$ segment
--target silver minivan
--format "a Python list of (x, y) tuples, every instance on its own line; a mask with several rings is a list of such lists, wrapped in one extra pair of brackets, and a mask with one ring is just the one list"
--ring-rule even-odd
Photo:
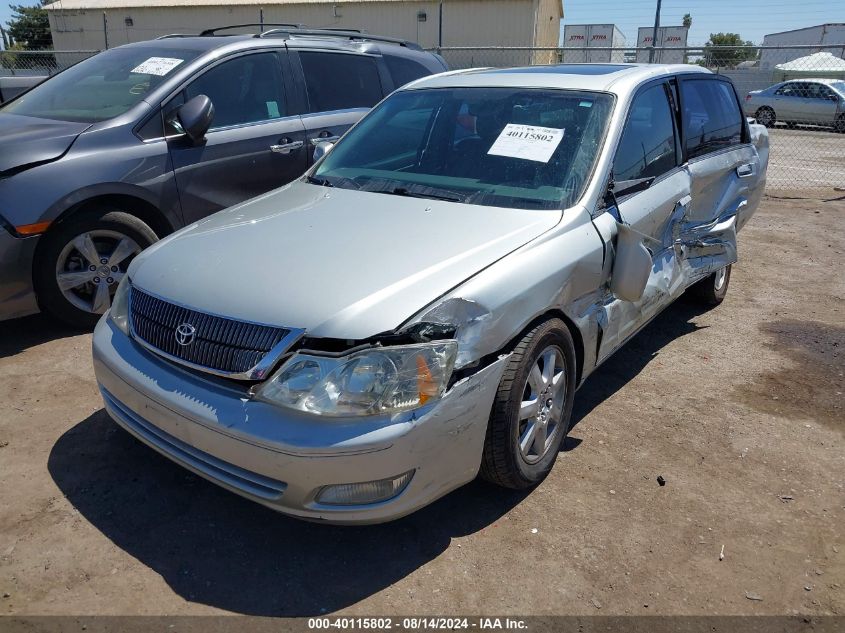
[(414, 82), (390, 95), (335, 145), (319, 145), (320, 160), (299, 180), (195, 223), (150, 247), (133, 261), (93, 339), (94, 368), (107, 411), (120, 426), (167, 457), (234, 492), (296, 517), (341, 523), (375, 523), (406, 515), (479, 476), (511, 489), (535, 486), (550, 472), (567, 433), (576, 390), (596, 367), (686, 290), (712, 306), (724, 300), (737, 254), (736, 235), (759, 205), (769, 154), (766, 128), (747, 123), (731, 82), (695, 66), (576, 65), (449, 72)]

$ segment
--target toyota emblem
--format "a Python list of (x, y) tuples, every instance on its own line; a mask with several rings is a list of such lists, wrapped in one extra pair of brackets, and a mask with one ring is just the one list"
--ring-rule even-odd
[(177, 343), (181, 346), (185, 346), (189, 345), (193, 342), (196, 332), (196, 328), (191, 324), (186, 322), (179, 325), (175, 331), (175, 336)]

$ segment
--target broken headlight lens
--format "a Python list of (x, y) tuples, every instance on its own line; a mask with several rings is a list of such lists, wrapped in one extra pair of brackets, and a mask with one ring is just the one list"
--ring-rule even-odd
[(430, 343), (402, 346), (373, 348), (334, 358), (305, 354), (296, 354), (267, 382), (255, 393), (258, 398), (268, 402), (319, 415), (332, 416), (363, 416), (394, 413), (419, 407), (438, 399), (444, 394), (454, 365), (457, 349), (456, 341), (439, 341)]

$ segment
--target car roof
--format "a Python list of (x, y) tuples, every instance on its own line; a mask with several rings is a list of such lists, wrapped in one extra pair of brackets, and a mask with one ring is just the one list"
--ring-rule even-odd
[(412, 44), (405, 46), (399, 43), (386, 42), (376, 39), (367, 39), (367, 34), (360, 34), (360, 39), (350, 39), (337, 35), (311, 35), (299, 34), (293, 31), (260, 37), (252, 35), (229, 35), (189, 36), (175, 35), (123, 45), (119, 48), (138, 48), (145, 47), (161, 49), (184, 49), (206, 52), (214, 51), (218, 55), (244, 50), (260, 48), (271, 48), (286, 45), (290, 48), (316, 48), (371, 53), (388, 53), (392, 55), (415, 57), (427, 54)]
[(841, 79), (829, 78), (801, 78), (799, 79), (793, 79), (783, 82), (783, 84), (792, 83), (798, 83), (796, 82), (804, 83), (808, 82), (819, 83), (829, 85), (841, 83), (845, 80)]
[(511, 68), (488, 68), (449, 72), (417, 80), (403, 89), (462, 87), (532, 87), (602, 91), (620, 94), (630, 92), (643, 83), (652, 79), (680, 74), (713, 74), (708, 70), (698, 66), (682, 64), (586, 64), (568, 64), (546, 65)]

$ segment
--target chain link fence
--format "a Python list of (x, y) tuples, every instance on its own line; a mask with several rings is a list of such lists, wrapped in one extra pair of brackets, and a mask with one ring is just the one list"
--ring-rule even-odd
[(48, 76), (54, 74), (98, 53), (98, 50), (82, 51), (24, 51), (9, 50), (0, 52), (0, 77), (17, 76)]
[[(768, 175), (768, 191), (776, 195), (819, 195), (835, 190), (845, 190), (845, 46), (796, 45), (773, 47), (671, 47), (639, 48), (587, 47), (575, 48), (487, 47), (444, 47), (432, 50), (442, 55), (451, 68), (504, 67), (566, 63), (615, 63), (620, 62), (696, 64), (728, 77), (734, 82), (742, 100), (745, 114), (770, 127), (770, 163)], [(99, 51), (0, 51), (0, 77), (48, 76), (91, 56)]]

